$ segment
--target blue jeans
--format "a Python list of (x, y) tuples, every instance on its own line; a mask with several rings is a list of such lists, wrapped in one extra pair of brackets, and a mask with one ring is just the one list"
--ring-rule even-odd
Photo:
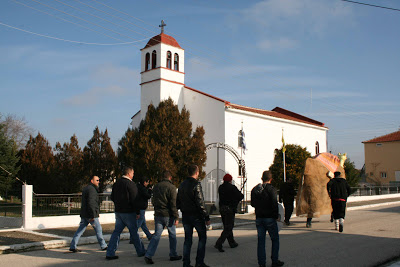
[(115, 228), (111, 236), (108, 247), (106, 255), (110, 257), (114, 256), (119, 244), (120, 236), (125, 227), (128, 227), (130, 234), (133, 239), (133, 244), (136, 250), (138, 256), (143, 256), (146, 252), (143, 244), (140, 239), (137, 231), (137, 227), (136, 214), (132, 212), (133, 213), (120, 213), (116, 212), (115, 214), (116, 220), (115, 224)]
[(266, 251), (265, 247), (266, 237), (267, 230), (272, 242), (271, 255), (272, 262), (278, 261), (279, 257), (279, 237), (277, 224), (276, 219), (272, 218), (256, 218), (256, 225), (258, 237), (257, 253), (258, 261), (258, 265), (266, 265)]
[(157, 249), (161, 236), (162, 233), (165, 227), (167, 227), (169, 236), (169, 243), (170, 251), (169, 255), (170, 257), (174, 257), (178, 256), (176, 249), (177, 241), (176, 237), (176, 233), (175, 218), (167, 217), (161, 217), (155, 216), (154, 223), (155, 221), (155, 232), (148, 246), (147, 251), (145, 256), (148, 258), (152, 258), (154, 255)]
[[(148, 239), (151, 239), (152, 237), (152, 235), (149, 230), (146, 223), (145, 212), (145, 210), (140, 210), (140, 216), (138, 220), (137, 221), (137, 226), (138, 230), (140, 227), (146, 235)], [(132, 239), (131, 237), (131, 241), (133, 241)]]
[(196, 265), (200, 265), (204, 263), (206, 243), (207, 239), (205, 220), (201, 218), (194, 216), (183, 215), (182, 222), (184, 227), (185, 237), (184, 245), (183, 250), (183, 266), (190, 266), (190, 254), (192, 245), (193, 233), (193, 228), (195, 228), (198, 234), (199, 239), (198, 243), (196, 261)]
[(99, 218), (94, 218), (93, 222), (89, 222), (90, 218), (81, 218), (81, 220), (78, 228), (74, 235), (70, 245), (70, 249), (76, 249), (79, 239), (86, 229), (88, 224), (90, 223), (93, 227), (96, 233), (96, 236), (100, 246), (102, 250), (103, 249), (107, 247), (107, 245), (103, 237), (102, 230), (102, 228), (99, 221)]

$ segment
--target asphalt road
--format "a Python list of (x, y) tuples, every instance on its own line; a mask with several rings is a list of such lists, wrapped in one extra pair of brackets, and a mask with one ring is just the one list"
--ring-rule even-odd
[[(348, 211), (343, 234), (335, 231), (333, 223), (329, 223), (329, 216), (314, 219), (313, 228), (305, 228), (305, 218), (293, 218), (291, 226), (283, 228), (280, 234), (280, 260), (284, 261), (286, 266), (379, 266), (391, 259), (400, 256), (400, 204), (357, 210)], [(120, 243), (117, 253), (121, 258), (113, 261), (105, 261), (105, 251), (100, 251), (98, 244), (84, 245), (78, 247), (84, 251), (80, 253), (70, 253), (67, 248), (34, 251), (21, 253), (0, 255), (0, 266), (97, 266), (147, 266), (142, 258), (137, 257), (132, 246), (125, 240)], [(257, 239), (255, 224), (235, 228), (235, 234), (239, 247), (232, 249), (226, 246), (225, 253), (218, 252), (213, 246), (222, 230), (213, 230), (208, 232), (208, 238), (205, 262), (211, 266), (258, 266), (256, 258)], [(182, 266), (181, 262), (170, 262), (168, 255), (168, 238), (163, 236), (156, 254), (153, 258), (155, 264), (152, 266)], [(182, 253), (183, 239), (183, 234), (179, 234), (178, 239), (178, 253)], [(195, 237), (192, 252), (192, 265), (194, 263), (197, 239)], [(267, 257), (270, 256), (271, 243), (267, 238)], [(149, 241), (145, 241), (146, 247)]]

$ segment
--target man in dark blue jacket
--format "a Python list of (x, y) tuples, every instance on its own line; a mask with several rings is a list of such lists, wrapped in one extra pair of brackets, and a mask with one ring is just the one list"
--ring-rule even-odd
[(134, 171), (132, 167), (125, 167), (123, 171), (123, 176), (117, 180), (112, 189), (111, 198), (114, 203), (116, 220), (115, 225), (115, 229), (112, 234), (109, 243), (106, 256), (107, 260), (119, 259), (115, 254), (119, 244), (120, 236), (125, 227), (128, 227), (130, 234), (133, 239), (133, 244), (139, 257), (144, 256), (145, 252), (146, 252), (143, 244), (138, 234), (137, 223), (137, 218), (139, 218), (139, 209), (137, 208), (136, 199), (138, 192), (136, 184), (132, 180), (134, 175)]
[(77, 246), (80, 236), (84, 233), (89, 222), (93, 227), (96, 233), (96, 236), (102, 250), (107, 249), (107, 245), (103, 237), (102, 230), (99, 220), (99, 213), (100, 211), (98, 194), (99, 178), (98, 176), (94, 176), (90, 179), (90, 183), (83, 189), (82, 193), (81, 210), (80, 214), (81, 220), (79, 227), (74, 236), (70, 245), (70, 252), (80, 252)]
[(259, 267), (266, 267), (266, 257), (265, 244), (266, 232), (268, 231), (272, 244), (271, 253), (272, 267), (283, 266), (285, 263), (279, 260), (279, 236), (277, 222), (279, 219), (277, 195), (276, 189), (271, 185), (272, 175), (270, 171), (264, 171), (262, 175), (262, 184), (259, 184), (252, 189), (251, 194), (251, 205), (255, 207), (256, 221), (256, 225), (258, 237), (257, 254)]

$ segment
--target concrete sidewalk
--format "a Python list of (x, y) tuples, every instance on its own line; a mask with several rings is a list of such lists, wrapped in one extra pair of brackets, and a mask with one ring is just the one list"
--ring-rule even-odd
[[(72, 237), (77, 229), (78, 225), (76, 227), (72, 227), (52, 229), (48, 229), (28, 231), (14, 231), (0, 232), (0, 254), (13, 253), (34, 250), (55, 248), (68, 246), (71, 241)], [(389, 199), (378, 199), (370, 201), (366, 201), (352, 202), (348, 203), (347, 211), (394, 204), (395, 203), (400, 203), (400, 198), (391, 198)], [(79, 245), (92, 244), (97, 243), (94, 230), (91, 226), (89, 226), (79, 241)], [(255, 216), (254, 214), (237, 214), (235, 225), (239, 226), (243, 225), (254, 224)], [(105, 224), (102, 225), (104, 237), (107, 242), (110, 238), (111, 234), (114, 229), (114, 224)], [(210, 230), (221, 229), (222, 227), (221, 219), (217, 216), (213, 216), (211, 219), (211, 223)], [(121, 236), (121, 240), (125, 240), (129, 239), (129, 234), (126, 228)], [(154, 220), (147, 220), (147, 225), (152, 232), (154, 228)], [(179, 224), (177, 228), (177, 234), (180, 234), (184, 232), (181, 224)], [(167, 231), (163, 231), (163, 235), (167, 235)]]

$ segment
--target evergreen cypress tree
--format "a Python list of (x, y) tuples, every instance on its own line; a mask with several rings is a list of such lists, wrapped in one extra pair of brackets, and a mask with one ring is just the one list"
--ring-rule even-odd
[(39, 193), (52, 193), (56, 192), (57, 185), (56, 184), (56, 180), (53, 174), (55, 166), (55, 158), (51, 147), (48, 142), (41, 133), (37, 133), (39, 134), (35, 137), (30, 136), (24, 150), (21, 151), (21, 168), (19, 176), (23, 180), (28, 184), (33, 185), (34, 192)]
[(17, 165), (19, 159), (17, 156), (17, 147), (15, 142), (11, 139), (7, 138), (3, 124), (0, 124), (0, 166), (12, 174), (10, 176), (7, 172), (0, 168), (0, 196), (4, 197), (8, 197), (10, 195), (10, 191), (13, 187), (15, 183), (15, 177), (20, 168)]
[(104, 190), (107, 184), (112, 182), (116, 176), (117, 165), (118, 163), (116, 155), (111, 145), (110, 140), (107, 129), (106, 129), (104, 133), (99, 131), (97, 125), (93, 132), (93, 136), (88, 142), (83, 151), (84, 171), (86, 180), (92, 176), (95, 175), (100, 177), (100, 186), (99, 184), (100, 192)]
[(153, 105), (149, 105), (145, 118), (136, 129), (128, 129), (119, 142), (118, 155), (119, 161), (121, 165), (131, 165), (135, 170), (135, 177), (148, 176), (154, 184), (161, 179), (164, 170), (169, 170), (172, 174), (174, 183), (178, 185), (181, 181), (187, 177), (187, 165), (192, 164), (199, 165), (201, 178), (204, 178), (205, 174), (202, 170), (206, 160), (206, 150), (204, 142), (204, 131), (203, 127), (198, 127), (192, 133), (192, 124), (190, 120), (190, 113), (184, 107), (179, 113), (179, 110), (170, 97), (169, 99), (161, 102), (156, 109)]
[(78, 140), (75, 134), (70, 138), (70, 143), (64, 143), (62, 147), (58, 141), (54, 149), (57, 152), (55, 156), (56, 162), (57, 167), (55, 171), (55, 174), (57, 178), (57, 193), (76, 193), (81, 191), (83, 185), (88, 182), (85, 179), (83, 171), (83, 153), (80, 147), (79, 148)]
[[(298, 186), (304, 171), (306, 161), (311, 155), (306, 149), (298, 145), (288, 144), (286, 147), (285, 157), (286, 167), (286, 178), (292, 178), (293, 184), (296, 189)], [(274, 186), (280, 189), (280, 186), (283, 182), (284, 178), (283, 163), (283, 153), (282, 149), (275, 149), (275, 155), (273, 163), (269, 169), (272, 173)]]

